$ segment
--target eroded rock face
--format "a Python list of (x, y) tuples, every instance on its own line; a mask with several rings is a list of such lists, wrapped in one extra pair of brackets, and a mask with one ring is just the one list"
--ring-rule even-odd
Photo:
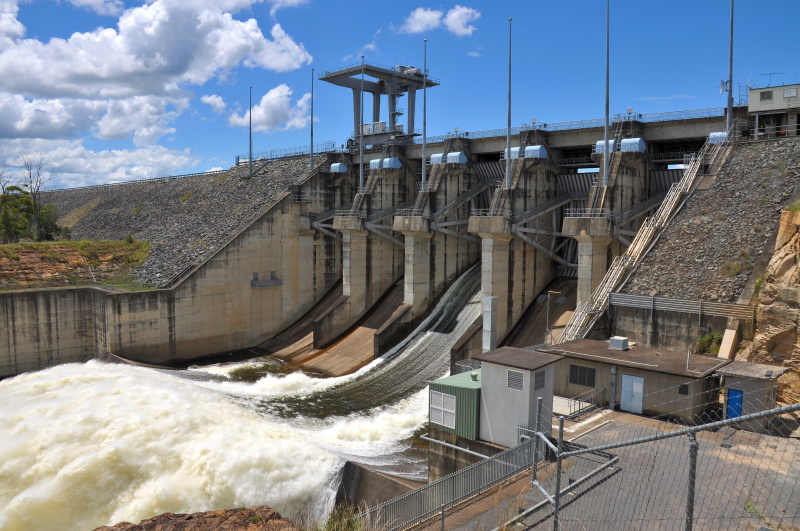
[(779, 365), (789, 369), (778, 381), (779, 402), (794, 403), (800, 401), (800, 344), (798, 340), (798, 326), (800, 326), (800, 269), (798, 265), (800, 258), (800, 213), (782, 212), (780, 228), (776, 243), (776, 250), (770, 262), (760, 291), (756, 333), (751, 344), (737, 354), (737, 359), (761, 363)]
[(299, 529), (290, 522), (282, 518), (280, 514), (267, 506), (261, 506), (242, 509), (229, 509), (190, 514), (181, 514), (167, 513), (142, 521), (138, 524), (125, 522), (110, 526), (99, 527), (94, 531), (203, 531), (207, 530), (224, 531), (293, 531)]

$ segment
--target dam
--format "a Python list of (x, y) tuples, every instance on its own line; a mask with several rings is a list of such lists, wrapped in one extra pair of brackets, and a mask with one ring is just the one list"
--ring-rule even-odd
[[(559, 279), (576, 281), (578, 302), (588, 299), (615, 258), (623, 254), (648, 215), (656, 211), (674, 183), (682, 179), (684, 162), (725, 126), (725, 108), (670, 113), (616, 115), (613, 120), (608, 185), (603, 174), (602, 120), (531, 125), (512, 129), (510, 151), (506, 153), (505, 130), (460, 132), (427, 138), (424, 182), (421, 138), (403, 132), (402, 124), (371, 122), (354, 132), (348, 148), (317, 154), (311, 171), (301, 158), (254, 161), (255, 177), (247, 184), (245, 163), (220, 174), (49, 192), (47, 200), (59, 206), (77, 236), (95, 237), (101, 225), (103, 237), (120, 239), (133, 227), (142, 226), (136, 214), (111, 206), (131, 196), (141, 196), (133, 211), (144, 205), (163, 210), (169, 209), (167, 189), (197, 187), (242, 182), (260, 202), (230, 205), (245, 222), (235, 225), (220, 209), (225, 199), (202, 199), (199, 191), (176, 208), (174, 222), (152, 221), (151, 225), (190, 225), (194, 215), (203, 219), (197, 234), (164, 233), (156, 244), (175, 248), (186, 259), (148, 280), (162, 288), (133, 294), (87, 287), (0, 294), (1, 341), (0, 375), (13, 375), (62, 362), (84, 361), (106, 353), (150, 364), (176, 364), (257, 347), (307, 316), (305, 333), (317, 351), (327, 348), (354, 328), (381, 301), (383, 319), (361, 343), (365, 351), (359, 358), (345, 361), (326, 372), (349, 372), (386, 351), (415, 327), (452, 282), (480, 259), (482, 296), (496, 298), (495, 337), (500, 343), (551, 282)], [(373, 93), (373, 119), (380, 111), (380, 98), (390, 92), (390, 115), (400, 117), (392, 98), (419, 90), (420, 73), (371, 65), (375, 81), (363, 89)], [(756, 122), (744, 107), (736, 107), (738, 134), (750, 135)], [(352, 72), (325, 72), (319, 78), (353, 86)], [(223, 238), (208, 242), (203, 227), (229, 224)], [(787, 138), (796, 135), (796, 125), (786, 125)], [(717, 171), (704, 164), (700, 174)], [(355, 123), (363, 122), (355, 105)]]
[[(25, 489), (6, 504), (0, 525), (30, 508), (88, 525), (83, 516), (45, 505), (63, 494), (88, 488), (80, 479), (82, 472), (131, 466), (116, 475), (98, 474), (104, 485), (123, 486), (119, 498), (98, 498), (92, 509), (109, 523), (160, 510), (255, 503), (265, 500), (293, 517), (329, 511), (342, 462), (349, 459), (421, 480), (420, 455), (407, 454), (410, 438), (427, 417), (425, 383), (446, 373), (453, 362), (482, 351), (487, 343), (525, 345), (544, 341), (540, 314), (549, 307), (548, 290), (574, 294), (575, 318), (564, 333), (604, 337), (619, 329), (643, 343), (684, 345), (712, 323), (708, 316), (674, 327), (668, 316), (644, 315), (634, 306), (614, 302), (597, 312), (595, 295), (611, 271), (636, 272), (625, 288), (637, 295), (704, 298), (732, 304), (748, 298), (749, 274), (735, 275), (713, 293), (689, 293), (677, 278), (656, 288), (659, 263), (641, 267), (661, 234), (680, 242), (694, 235), (680, 224), (724, 224), (712, 207), (687, 203), (693, 197), (731, 213), (759, 210), (760, 218), (747, 218), (754, 232), (715, 235), (747, 268), (768, 245), (782, 206), (793, 197), (797, 179), (797, 121), (766, 132), (750, 108), (736, 108), (737, 130), (726, 132), (724, 108), (671, 113), (617, 115), (613, 122), (613, 146), (605, 154), (601, 120), (523, 126), (512, 131), (512, 149), (505, 147), (506, 130), (458, 132), (422, 140), (398, 123), (399, 108), (390, 102), (394, 123), (354, 119), (355, 130), (346, 148), (317, 153), (309, 172), (307, 156), (254, 161), (254, 178), (245, 179), (246, 163), (217, 174), (49, 192), (76, 234), (101, 226), (115, 239), (139, 230), (135, 221), (144, 198), (175, 218), (161, 225), (178, 225), (226, 203), (211, 200), (236, 185), (242, 189), (227, 218), (218, 211), (198, 223), (197, 234), (175, 232), (157, 242), (186, 256), (152, 278), (158, 289), (133, 293), (91, 286), (0, 293), (0, 376), (23, 375), (0, 382), (0, 393), (31, 405), (6, 417), (17, 442), (4, 457), (24, 479)], [(150, 366), (185, 366), (238, 350), (273, 355), (311, 373), (345, 376), (313, 379), (298, 371), (282, 377), (266, 372), (250, 383), (229, 379), (237, 364), (170, 372), (83, 362), (110, 355)], [(378, 81), (368, 88), (377, 96), (418, 90), (418, 72), (371, 65)], [(645, 227), (653, 236), (630, 269), (623, 263)], [(23, 449), (33, 443), (45, 453), (49, 465), (24, 475), (36, 460)], [(667, 222), (653, 230), (648, 222), (668, 200), (675, 201)], [(736, 325), (715, 314), (714, 325), (751, 335), (745, 318)], [(742, 199), (751, 183), (763, 183), (755, 204)], [(201, 497), (183, 484), (198, 480), (208, 486)], [(47, 421), (66, 434), (47, 442)], [(206, 242), (208, 225), (227, 224)], [(752, 170), (746, 182), (736, 170), (747, 162)], [(694, 219), (673, 221), (680, 212), (692, 212)], [(601, 172), (605, 156), (610, 158), (608, 179)], [(80, 413), (78, 405), (92, 404), (89, 413)], [(157, 442), (164, 432), (172, 434), (164, 445)], [(690, 168), (691, 186), (682, 189)], [(145, 437), (133, 434), (147, 424)], [(790, 162), (773, 167), (775, 157)]]

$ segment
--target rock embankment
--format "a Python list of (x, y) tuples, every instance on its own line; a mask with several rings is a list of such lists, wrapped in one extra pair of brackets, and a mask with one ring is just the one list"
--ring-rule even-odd
[(47, 192), (43, 200), (58, 207), (61, 224), (71, 227), (73, 239), (96, 239), (119, 240), (130, 234), (136, 239), (149, 241), (152, 245), (149, 257), (136, 271), (138, 281), (162, 287), (185, 269), (206, 259), (239, 230), (248, 224), (282, 192), (289, 190), (293, 181), (308, 172), (308, 157), (296, 157), (255, 164), (253, 180), (247, 179), (248, 165), (236, 166), (223, 173), (202, 175), (154, 181), (143, 181), (79, 189)]
[(736, 146), (709, 190), (695, 190), (684, 207), (664, 230), (659, 239), (622, 291), (626, 293), (720, 302), (737, 302), (754, 266), (762, 254), (773, 252), (767, 245), (778, 223), (782, 209), (787, 205), (800, 179), (800, 140), (788, 139), (779, 141)]
[(778, 380), (778, 399), (786, 404), (800, 402), (800, 344), (798, 336), (798, 327), (800, 327), (800, 267), (800, 212), (783, 212), (775, 252), (767, 268), (759, 294), (756, 330), (753, 341), (737, 354), (736, 358), (740, 360), (784, 366), (788, 369)]
[(299, 529), (287, 520), (283, 519), (279, 513), (266, 506), (260, 506), (244, 509), (231, 509), (188, 514), (181, 514), (167, 513), (142, 521), (138, 524), (125, 522), (110, 526), (99, 527), (94, 531), (204, 531), (208, 530), (223, 531), (294, 531)]

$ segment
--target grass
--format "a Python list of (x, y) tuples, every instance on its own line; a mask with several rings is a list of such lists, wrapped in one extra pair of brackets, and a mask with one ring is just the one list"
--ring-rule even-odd
[(786, 207), (785, 210), (789, 212), (800, 212), (800, 199), (799, 199)]
[(183, 202), (184, 202), (190, 198), (193, 194), (193, 192), (189, 192), (180, 197), (180, 201)]
[(723, 336), (722, 334), (715, 332), (709, 332), (699, 338), (695, 346), (694, 354), (717, 356), (719, 352)]
[(60, 225), (71, 228), (80, 221), (81, 221), (86, 214), (101, 203), (101, 198), (96, 198), (73, 210), (58, 221)]
[(141, 206), (137, 206), (131, 210), (131, 214), (135, 215), (136, 214), (140, 211), (142, 207)]
[(761, 289), (762, 289), (763, 283), (766, 277), (766, 272), (760, 275), (757, 279), (755, 283), (754, 292), (754, 297), (757, 298), (760, 293)]
[[(0, 259), (5, 258), (18, 265), (10, 265), (8, 274), (2, 286), (3, 290), (31, 287), (78, 285), (92, 281), (89, 269), (99, 282), (131, 291), (149, 290), (156, 288), (139, 283), (132, 274), (133, 269), (143, 264), (150, 252), (150, 242), (127, 239), (120, 241), (84, 240), (68, 240), (53, 242), (25, 242), (9, 245), (0, 245)], [(42, 272), (41, 267), (56, 273), (57, 281), (42, 275), (41, 279), (24, 282), (14, 278), (15, 274), (35, 277)], [(22, 255), (33, 256), (23, 261)]]

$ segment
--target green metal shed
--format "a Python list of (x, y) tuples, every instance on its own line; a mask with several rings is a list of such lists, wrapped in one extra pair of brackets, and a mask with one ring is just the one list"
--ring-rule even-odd
[(480, 370), (468, 372), (439, 379), (429, 383), (430, 408), (429, 413), (429, 422), (439, 430), (475, 440), (478, 440), (479, 428), (480, 400), (481, 385)]

